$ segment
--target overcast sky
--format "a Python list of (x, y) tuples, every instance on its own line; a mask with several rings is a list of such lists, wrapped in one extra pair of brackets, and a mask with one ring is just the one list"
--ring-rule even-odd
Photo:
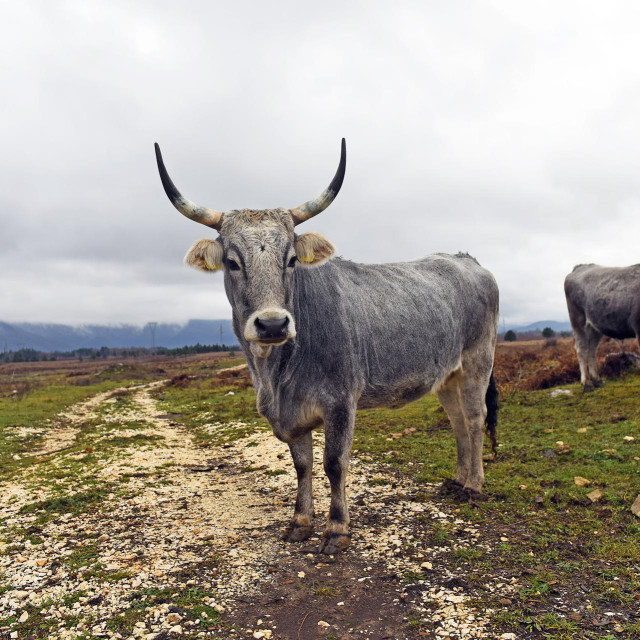
[(348, 160), (344, 186), (332, 206), (302, 228), (326, 233), (344, 257), (363, 262), (399, 261), (434, 252), (468, 251), (494, 273), (501, 290), (501, 314), (508, 324), (567, 317), (562, 280), (575, 264), (587, 261), (619, 266), (640, 261), (640, 5), (635, 2), (525, 2), (501, 1), (331, 2), (161, 2), (0, 0), (0, 321), (142, 323), (231, 316), (220, 275), (204, 275), (181, 264), (192, 242), (215, 233), (182, 217), (168, 202), (157, 174), (152, 142), (160, 142), (170, 175), (187, 198), (216, 209), (294, 206), (315, 196), (330, 182), (338, 163), (340, 137), (347, 138)]

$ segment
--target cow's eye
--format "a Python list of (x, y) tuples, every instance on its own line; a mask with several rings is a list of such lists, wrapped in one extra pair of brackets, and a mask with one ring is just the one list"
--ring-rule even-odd
[(231, 259), (227, 259), (227, 264), (230, 271), (239, 271), (240, 267), (237, 262)]
[(289, 261), (287, 266), (291, 268), (295, 267), (295, 264), (297, 260), (297, 257), (294, 255)]

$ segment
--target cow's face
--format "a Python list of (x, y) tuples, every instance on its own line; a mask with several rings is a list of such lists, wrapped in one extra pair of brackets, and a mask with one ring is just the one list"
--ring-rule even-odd
[(218, 240), (203, 239), (194, 244), (184, 258), (187, 265), (209, 272), (224, 270), (225, 289), (236, 319), (242, 328), (244, 339), (261, 347), (280, 346), (296, 335), (293, 305), (295, 269), (315, 267), (331, 258), (335, 250), (329, 240), (317, 233), (307, 233), (297, 237), (294, 233), (294, 222), (289, 210), (266, 210), (262, 211), (242, 210), (225, 213)]
[(334, 199), (341, 187), (346, 167), (346, 146), (343, 138), (339, 167), (330, 185), (318, 197), (292, 209), (218, 211), (197, 205), (183, 197), (168, 176), (159, 148), (156, 143), (156, 157), (163, 186), (167, 195), (176, 208), (187, 217), (219, 231), (220, 235), (217, 240), (204, 239), (196, 242), (186, 255), (185, 262), (191, 266), (206, 271), (224, 270), (226, 292), (233, 309), (235, 322), (239, 323), (244, 337), (252, 346), (254, 354), (264, 357), (270, 353), (272, 347), (282, 345), (296, 335), (293, 313), (294, 277), (296, 269), (321, 265), (334, 254), (334, 246), (320, 234), (307, 233), (297, 237), (294, 233), (294, 226), (323, 211)]

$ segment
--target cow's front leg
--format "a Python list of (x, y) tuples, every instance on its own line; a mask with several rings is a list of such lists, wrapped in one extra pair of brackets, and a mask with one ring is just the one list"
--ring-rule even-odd
[(312, 522), (314, 517), (312, 483), (312, 466), (313, 462), (312, 439), (312, 433), (309, 432), (293, 443), (289, 444), (290, 451), (292, 456), (298, 480), (297, 497), (293, 519), (283, 535), (283, 539), (289, 542), (298, 542), (309, 538), (313, 532)]
[(355, 410), (354, 406), (345, 406), (334, 409), (325, 416), (325, 436), (324, 469), (331, 486), (331, 497), (329, 518), (319, 550), (322, 554), (334, 554), (347, 548), (350, 542), (348, 509), (346, 499), (346, 479), (354, 426)]

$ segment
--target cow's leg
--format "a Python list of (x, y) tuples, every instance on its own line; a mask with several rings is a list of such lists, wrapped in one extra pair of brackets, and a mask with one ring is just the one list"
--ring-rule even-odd
[(325, 436), (324, 469), (331, 485), (331, 497), (329, 518), (319, 550), (322, 554), (334, 554), (347, 548), (350, 542), (348, 509), (346, 499), (346, 481), (350, 451), (352, 442), (355, 413), (355, 406), (346, 405), (334, 408), (325, 415)]
[(460, 372), (455, 372), (437, 392), (440, 401), (449, 419), (456, 438), (457, 450), (457, 469), (454, 482), (463, 487), (467, 480), (470, 467), (471, 451), (471, 445), (470, 436), (465, 419), (461, 404), (459, 380), (460, 376)]
[(493, 365), (493, 350), (487, 348), (477, 350), (463, 355), (463, 365), (460, 383), (460, 394), (462, 408), (469, 433), (470, 445), (470, 457), (469, 472), (463, 488), (473, 492), (481, 492), (484, 481), (483, 456), (483, 449), (487, 411), (486, 404), (486, 394)]
[(580, 370), (581, 383), (585, 392), (593, 391), (595, 387), (602, 386), (602, 382), (598, 375), (596, 357), (596, 351), (602, 335), (590, 325), (587, 322), (586, 316), (581, 306), (575, 303), (567, 295), (567, 302), (570, 319), (574, 335), (574, 342)]
[(574, 343), (580, 370), (580, 380), (585, 392), (593, 390), (593, 387), (587, 389), (588, 375), (588, 340), (583, 329), (576, 329), (574, 326)]
[(567, 291), (567, 286), (565, 283), (568, 310), (574, 336), (574, 345), (579, 365), (580, 373), (580, 380), (585, 391), (589, 391), (593, 388), (587, 389), (587, 383), (589, 379), (588, 370), (588, 339), (586, 333), (586, 317), (581, 304), (578, 304), (572, 300), (572, 296)]
[(289, 446), (296, 471), (298, 482), (297, 495), (293, 519), (283, 535), (283, 539), (290, 542), (296, 542), (304, 540), (311, 536), (313, 532), (312, 524), (314, 513), (313, 505), (312, 474), (313, 457), (312, 444), (312, 432), (310, 431)]
[(581, 382), (583, 386), (584, 392), (591, 392), (597, 387), (602, 386), (602, 381), (598, 374), (596, 353), (602, 334), (588, 324), (586, 326), (578, 330), (574, 327), (575, 346), (580, 366)]
[(587, 379), (592, 387), (588, 390), (585, 384), (585, 391), (603, 386), (603, 382), (598, 373), (597, 364), (597, 348), (602, 338), (602, 334), (589, 324), (585, 331), (587, 339)]

